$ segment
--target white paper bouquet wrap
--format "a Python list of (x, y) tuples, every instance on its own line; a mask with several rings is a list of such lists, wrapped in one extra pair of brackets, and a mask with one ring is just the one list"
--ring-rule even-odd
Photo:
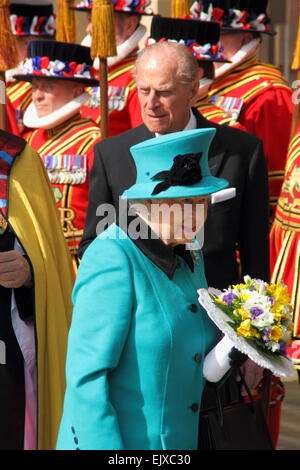
[[(225, 336), (206, 357), (204, 363), (204, 375), (207, 379), (214, 382), (220, 380), (229, 368), (228, 354), (232, 347), (247, 355), (250, 359), (260, 366), (269, 370), (275, 375), (281, 377), (288, 377), (293, 375), (294, 371), (292, 361), (285, 355), (279, 355), (279, 341), (273, 341), (272, 336), (268, 337), (266, 335), (275, 332), (271, 329), (282, 328), (282, 332), (286, 334), (285, 329), (291, 329), (289, 319), (284, 320), (288, 327), (283, 326), (279, 321), (275, 322), (275, 319), (281, 318), (279, 314), (270, 312), (267, 307), (259, 309), (260, 305), (253, 303), (253, 299), (260, 299), (260, 293), (254, 292), (250, 300), (246, 300), (242, 313), (246, 319), (247, 311), (247, 301), (248, 303), (249, 319), (245, 320), (252, 330), (257, 332), (257, 336), (262, 343), (262, 336), (266, 342), (266, 351), (257, 345), (255, 340), (243, 336), (236, 331), (231, 317), (215, 304), (214, 299), (224, 295), (224, 293), (216, 289), (210, 288), (208, 289), (198, 289), (199, 301), (211, 319), (216, 325), (225, 335)], [(230, 295), (235, 296), (234, 286), (225, 291), (226, 295)], [(266, 296), (266, 302), (271, 302), (271, 306), (275, 304), (275, 300)], [(245, 280), (252, 282), (251, 278), (246, 275)], [(258, 325), (258, 329), (253, 328), (253, 324)], [(250, 314), (255, 310), (257, 316)], [(280, 315), (284, 319), (289, 315)], [(283, 312), (286, 307), (282, 305)], [(250, 298), (252, 292), (247, 296)], [(269, 287), (265, 282), (264, 285)], [(266, 322), (265, 326), (262, 322)]]

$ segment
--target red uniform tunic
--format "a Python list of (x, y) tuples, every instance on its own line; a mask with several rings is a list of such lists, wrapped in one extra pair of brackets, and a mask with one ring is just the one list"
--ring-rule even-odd
[(10, 101), (6, 96), (6, 104), (7, 124), (7, 129), (6, 129), (8, 132), (18, 136), (21, 136), (17, 123), (15, 110)]
[(88, 201), (88, 175), (91, 169), (93, 162), (93, 150), (94, 146), (100, 139), (100, 132), (98, 127), (91, 121), (77, 115), (66, 122), (53, 129), (38, 129), (31, 132), (26, 136), (29, 145), (35, 149), (40, 154), (48, 173), (53, 188), (56, 201), (59, 212), (62, 228), (75, 265), (78, 262), (77, 257), (77, 250), (83, 231)]
[[(138, 99), (136, 84), (132, 73), (137, 54), (133, 53), (123, 60), (109, 68), (108, 76), (109, 114), (109, 136), (118, 134), (142, 124), (140, 105)], [(101, 120), (99, 107), (100, 103), (99, 87), (94, 87), (87, 90), (92, 95), (87, 105), (82, 106), (81, 111), (83, 117), (87, 117), (92, 119), (99, 125)]]
[[(283, 183), (275, 214), (275, 219), (270, 236), (270, 255), (272, 274), (272, 280), (276, 282), (282, 279), (287, 285), (292, 298), (292, 303), (294, 307), (294, 329), (293, 334), (294, 338), (300, 339), (300, 125), (295, 136), (290, 143), (285, 174)], [(300, 360), (298, 366), (300, 370)]]
[(209, 94), (220, 96), (235, 97), (243, 99), (243, 106), (238, 119), (240, 123), (244, 125), (247, 131), (254, 134), (263, 140), (265, 154), (268, 162), (270, 203), (274, 213), (282, 182), (290, 134), (293, 107), (292, 100), (292, 91), (279, 70), (271, 65), (260, 62), (254, 54), (228, 74), (216, 79), (212, 85)]
[(12, 82), (6, 87), (7, 101), (9, 103), (10, 111), (8, 114), (8, 129), (10, 129), (15, 133), (16, 133), (24, 138), (24, 133), (28, 131), (23, 124), (23, 117), (24, 113), (32, 100), (32, 90), (31, 83), (27, 82), (18, 81), (16, 82)]

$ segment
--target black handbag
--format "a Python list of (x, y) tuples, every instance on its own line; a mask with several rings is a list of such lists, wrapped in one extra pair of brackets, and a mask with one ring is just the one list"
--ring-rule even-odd
[(248, 387), (240, 370), (238, 370), (241, 380), (250, 398), (250, 403), (239, 401), (222, 407), (222, 405), (217, 385), (213, 387), (216, 397), (216, 407), (215, 407), (200, 414), (198, 448), (198, 450), (274, 450), (274, 448), (266, 422), (262, 407), (261, 400), (254, 400), (252, 395)]

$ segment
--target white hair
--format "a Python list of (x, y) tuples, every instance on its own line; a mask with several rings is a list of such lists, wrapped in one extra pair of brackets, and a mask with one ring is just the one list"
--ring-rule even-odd
[(176, 43), (164, 41), (164, 42), (153, 44), (145, 48), (139, 53), (134, 70), (134, 75), (137, 80), (138, 76), (138, 71), (142, 61), (148, 57), (160, 55), (168, 58), (171, 62), (177, 64), (176, 76), (179, 81), (188, 86), (193, 84), (198, 79), (199, 73), (199, 68), (198, 63), (186, 46)]

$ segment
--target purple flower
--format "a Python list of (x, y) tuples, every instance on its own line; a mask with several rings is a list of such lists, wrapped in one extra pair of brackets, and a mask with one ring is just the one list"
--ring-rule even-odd
[(279, 350), (281, 355), (287, 356), (285, 355), (287, 355), (286, 346), (286, 342), (282, 340), (279, 341), (280, 350)]
[(227, 304), (228, 305), (232, 305), (233, 300), (237, 299), (238, 298), (236, 294), (230, 293), (227, 294), (223, 296), (223, 302), (224, 300)]
[(273, 297), (269, 297), (268, 295), (268, 300), (270, 301), (271, 305), (274, 305), (275, 303), (275, 299)]
[(254, 319), (255, 319), (260, 315), (264, 313), (264, 311), (258, 308), (250, 308), (249, 310), (251, 313), (251, 318)]
[(271, 328), (267, 328), (263, 330), (264, 336), (262, 337), (263, 341), (267, 343), (268, 342), (270, 341), (269, 336), (269, 334), (271, 330)]

